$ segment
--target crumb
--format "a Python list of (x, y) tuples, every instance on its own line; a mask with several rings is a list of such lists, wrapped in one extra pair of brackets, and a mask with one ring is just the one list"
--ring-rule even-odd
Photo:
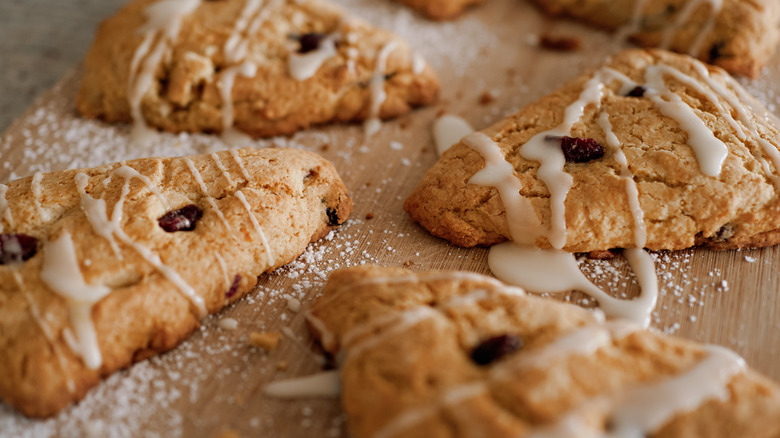
[(548, 50), (561, 51), (577, 51), (582, 49), (582, 42), (578, 37), (554, 36), (547, 34), (540, 35), (539, 43), (541, 47)]
[(407, 129), (410, 125), (410, 122), (408, 118), (403, 118), (399, 123), (399, 127), (403, 130)]
[(287, 361), (281, 361), (276, 364), (276, 366), (277, 370), (281, 371), (285, 371), (288, 369), (288, 365), (289, 365)]
[(373, 184), (369, 181), (365, 183), (365, 187), (369, 187)]
[(410, 260), (404, 262), (403, 266), (404, 268), (408, 268), (414, 265), (414, 262)]
[(251, 332), (249, 339), (249, 343), (254, 346), (270, 352), (275, 350), (281, 338), (281, 334), (277, 332)]
[(444, 108), (442, 108), (438, 110), (436, 114), (436, 118), (439, 118), (446, 114), (447, 114), (447, 110)]
[(223, 329), (228, 330), (235, 330), (238, 326), (238, 321), (233, 318), (227, 317), (223, 317), (225, 318), (221, 318), (218, 322), (218, 326)]
[(329, 144), (325, 143), (320, 146), (320, 150), (323, 152), (327, 152), (329, 150), (330, 146)]
[(233, 398), (237, 405), (242, 406), (243, 406), (245, 401), (244, 397), (240, 394), (236, 394)]
[(374, 213), (370, 212), (366, 214), (365, 217), (366, 220), (370, 220), (374, 218), (375, 217)]
[(422, 153), (428, 153), (429, 151), (430, 150), (426, 147), (423, 147), (421, 150)]
[(483, 92), (479, 99), (479, 103), (482, 105), (487, 105), (493, 102), (494, 102), (495, 98), (492, 93), (491, 93), (487, 91)]
[(295, 313), (296, 313), (300, 312), (301, 308), (301, 303), (298, 299), (294, 298), (289, 298), (287, 301), (287, 309)]

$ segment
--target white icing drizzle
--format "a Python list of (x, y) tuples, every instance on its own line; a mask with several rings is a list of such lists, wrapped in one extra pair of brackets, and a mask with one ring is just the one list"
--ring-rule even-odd
[[(75, 177), (75, 182), (80, 194), (80, 204), (81, 208), (91, 225), (95, 233), (108, 240), (111, 247), (116, 257), (122, 261), (123, 257), (116, 241), (113, 236), (114, 230), (120, 227), (121, 216), (122, 214), (121, 208), (114, 207), (110, 220), (106, 214), (107, 209), (105, 200), (93, 198), (87, 194), (86, 189), (90, 178), (86, 174), (79, 172)], [(124, 197), (119, 202), (124, 202)]]
[(463, 401), (476, 397), (485, 393), (487, 389), (485, 384), (473, 383), (459, 386), (455, 389), (447, 392), (445, 396), (438, 400), (433, 404), (429, 404), (413, 409), (407, 410), (391, 420), (375, 433), (371, 438), (391, 438), (395, 436), (404, 436), (403, 432), (413, 428), (427, 418), (432, 416), (441, 410), (449, 406), (455, 405)]
[(239, 16), (235, 21), (235, 25), (231, 34), (225, 43), (224, 48), (225, 57), (228, 62), (236, 63), (243, 59), (246, 55), (248, 45), (248, 41), (244, 36), (251, 23), (250, 18), (256, 14), (263, 5), (264, 0), (246, 0), (244, 7)]
[(489, 253), (488, 263), (492, 273), (502, 281), (520, 286), (535, 293), (556, 293), (575, 290), (585, 293), (598, 301), (603, 311), (608, 315), (627, 319), (646, 327), (650, 321), (650, 315), (657, 299), (658, 289), (652, 258), (639, 248), (636, 252), (626, 249), (626, 256), (642, 287), (642, 295), (632, 300), (623, 300), (612, 297), (591, 283), (580, 271), (573, 254), (558, 250), (543, 250), (535, 247), (507, 242), (492, 247)]
[(280, 0), (247, 0), (238, 18), (231, 34), (226, 41), (223, 48), (226, 61), (230, 64), (237, 64), (232, 66), (224, 68), (220, 76), (220, 92), (222, 100), (222, 138), (225, 143), (237, 145), (249, 146), (253, 144), (252, 138), (246, 134), (234, 128), (234, 104), (232, 96), (236, 76), (253, 77), (257, 74), (257, 64), (248, 59), (249, 45), (249, 40), (248, 36), (257, 34), (262, 26), (268, 19), (273, 10), (280, 4)]
[[(651, 434), (679, 414), (695, 410), (706, 401), (714, 399), (724, 401), (729, 399), (730, 395), (728, 384), (734, 376), (743, 371), (745, 364), (743, 359), (730, 350), (715, 346), (707, 346), (708, 356), (685, 373), (657, 382), (639, 385), (607, 398), (589, 400), (554, 424), (537, 429), (530, 435), (535, 438), (570, 438), (588, 436), (610, 438), (644, 436)], [(615, 426), (611, 432), (603, 433), (585, 422), (580, 413), (595, 404), (606, 407), (611, 413), (611, 423)]]
[(158, 199), (165, 209), (170, 209), (170, 205), (167, 200), (151, 180), (151, 179), (141, 173), (135, 169), (124, 164), (124, 161), (121, 166), (113, 170), (109, 176), (110, 177), (115, 174), (123, 178), (127, 181), (133, 178), (139, 179)]
[(631, 19), (627, 24), (617, 30), (615, 35), (617, 40), (626, 40), (631, 35), (637, 32), (641, 29), (642, 19), (642, 12), (648, 0), (635, 0), (633, 9)]
[(232, 178), (231, 178), (229, 173), (219, 157), (216, 152), (215, 152), (210, 155), (211, 157), (226, 179), (229, 185), (234, 185), (235, 183)]
[(446, 114), (436, 119), (433, 126), (433, 135), (437, 154), (440, 156), (453, 145), (460, 141), (463, 137), (475, 131), (468, 122), (458, 116)]
[(214, 210), (217, 214), (220, 220), (227, 229), (232, 232), (232, 228), (226, 219), (223, 213), (212, 196), (208, 192), (208, 190), (202, 178), (201, 173), (197, 169), (191, 159), (185, 157), (184, 161), (196, 181), (199, 185), (202, 192), (207, 198), (208, 201)]
[(464, 144), (480, 153), (485, 161), (485, 167), (471, 177), (468, 183), (495, 187), (499, 193), (506, 212), (507, 222), (513, 240), (520, 244), (533, 245), (537, 236), (543, 234), (542, 225), (536, 214), (531, 201), (527, 198), (519, 195), (522, 187), (514, 172), (514, 168), (504, 157), (499, 147), (486, 135), (480, 132), (476, 132), (463, 138)]
[(132, 137), (134, 141), (145, 142), (154, 132), (146, 124), (142, 114), (141, 103), (143, 97), (151, 88), (155, 80), (154, 75), (158, 66), (174, 41), (178, 36), (183, 18), (195, 11), (200, 4), (200, 0), (162, 0), (147, 7), (144, 11), (147, 21), (138, 31), (144, 35), (143, 41), (134, 52), (128, 83), (128, 96), (133, 124)]
[(252, 181), (252, 179), (245, 166), (238, 152), (234, 149), (230, 149), (230, 153), (234, 160), (237, 164), (243, 176), (247, 182)]
[(418, 53), (414, 53), (412, 60), (412, 72), (417, 75), (423, 73), (426, 63), (423, 57)]
[(67, 388), (71, 392), (75, 391), (75, 383), (72, 378), (72, 374), (68, 370), (67, 363), (65, 358), (59, 345), (56, 341), (52, 328), (44, 319), (37, 304), (24, 285), (23, 280), (18, 270), (13, 270), (13, 277), (21, 293), (27, 302), (30, 310), (31, 315), (36, 324), (40, 329), (49, 343), (59, 363), (61, 370), (66, 377)]
[(655, 65), (646, 67), (645, 78), (647, 89), (644, 96), (652, 100), (658, 110), (663, 114), (675, 120), (688, 135), (688, 143), (694, 151), (700, 168), (705, 175), (715, 177), (719, 176), (724, 161), (728, 154), (728, 149), (724, 143), (716, 137), (713, 133), (687, 104), (675, 93), (668, 89), (662, 76), (674, 68), (663, 65)]
[(106, 211), (105, 200), (93, 198), (84, 190), (86, 186), (85, 179), (86, 175), (79, 173), (76, 177), (76, 182), (81, 194), (81, 206), (88, 220), (97, 234), (107, 238), (118, 253), (113, 237), (114, 236), (132, 248), (184, 294), (197, 309), (199, 317), (204, 317), (207, 313), (204, 300), (195, 291), (177, 272), (162, 262), (159, 256), (148, 248), (132, 240), (121, 227), (124, 201), (130, 189), (130, 182), (132, 178), (149, 179), (137, 171), (123, 164), (111, 172), (125, 179), (120, 197), (114, 206), (109, 220)]
[(44, 175), (40, 172), (36, 172), (32, 177), (31, 186), (31, 192), (32, 190), (34, 204), (39, 215), (43, 221), (50, 221), (50, 213), (48, 209), (44, 209), (41, 203), (42, 193), (42, 187), (41, 183)]
[(225, 287), (228, 288), (233, 284), (229, 276), (226, 264), (224, 259), (219, 252), (215, 252), (215, 257), (222, 272), (224, 277), (225, 283)]
[(647, 234), (646, 225), (644, 222), (644, 213), (640, 205), (638, 188), (633, 178), (633, 174), (628, 167), (628, 161), (612, 128), (608, 113), (604, 112), (600, 116), (598, 121), (599, 125), (604, 132), (606, 136), (607, 145), (611, 148), (615, 161), (619, 164), (620, 177), (625, 181), (628, 202), (634, 223), (634, 243), (636, 248), (644, 248), (647, 240)]
[(91, 318), (91, 312), (93, 305), (111, 292), (111, 288), (101, 285), (90, 285), (85, 282), (78, 265), (74, 246), (69, 232), (65, 231), (58, 239), (47, 242), (44, 248), (44, 257), (40, 277), (49, 288), (67, 300), (71, 323), (75, 331), (78, 344), (78, 348), (73, 351), (82, 358), (89, 369), (98, 369), (102, 363), (102, 358), (94, 325)]
[(251, 222), (257, 233), (260, 237), (265, 250), (268, 261), (268, 267), (275, 265), (275, 261), (271, 253), (269, 244), (265, 234), (252, 210), (252, 209), (245, 196), (241, 190), (237, 190), (235, 194), (236, 197), (240, 200), (248, 214)]
[[(10, 227), (13, 228), (14, 224), (12, 214), (6, 198), (8, 188), (5, 184), (0, 184), (0, 219), (4, 218)], [(2, 222), (0, 222), (0, 233), (4, 232), (4, 228)]]
[[(423, 321), (440, 315), (435, 309), (429, 306), (416, 306), (413, 309), (397, 314), (397, 318), (390, 328), (377, 335), (365, 339), (361, 342), (356, 343), (346, 350), (346, 355), (347, 359), (355, 357), (383, 342), (386, 339), (399, 333), (402, 333)], [(354, 338), (356, 335), (348, 333), (344, 336), (344, 340)]]
[(324, 63), (326, 61), (337, 54), (335, 42), (333, 36), (328, 36), (321, 41), (317, 49), (301, 54), (294, 52), (290, 53), (288, 60), (288, 68), (290, 76), (296, 80), (301, 81), (311, 78)]
[(666, 50), (670, 48), (674, 35), (685, 23), (689, 21), (699, 6), (707, 2), (710, 6), (710, 14), (708, 19), (695, 38), (688, 50), (688, 54), (694, 56), (698, 55), (707, 35), (711, 33), (714, 27), (716, 18), (722, 6), (722, 0), (688, 0), (685, 5), (677, 15), (673, 23), (665, 28), (662, 35), (661, 43), (659, 47)]
[(340, 393), (340, 382), (338, 371), (332, 370), (308, 376), (273, 382), (264, 387), (263, 392), (266, 396), (285, 399), (308, 397), (338, 397)]
[(375, 65), (374, 74), (369, 83), (370, 101), (369, 115), (364, 124), (364, 134), (367, 139), (372, 136), (381, 128), (381, 122), (379, 118), (381, 106), (385, 102), (387, 95), (384, 89), (387, 61), (390, 55), (396, 48), (398, 44), (394, 39), (385, 45), (379, 52), (376, 58)]
[(224, 142), (228, 144), (247, 146), (251, 145), (253, 141), (248, 135), (238, 130), (233, 126), (234, 122), (234, 104), (232, 94), (236, 76), (239, 75), (246, 77), (254, 77), (257, 72), (257, 65), (247, 61), (241, 64), (224, 69), (220, 75), (220, 94), (222, 101), (222, 131), (221, 136)]
[[(752, 99), (734, 79), (726, 75), (723, 76), (734, 91), (730, 91), (728, 87), (720, 83), (710, 76), (709, 71), (703, 63), (694, 60), (693, 66), (702, 79), (714, 90), (728, 102), (737, 113), (739, 121), (746, 127), (750, 134), (762, 147), (764, 154), (768, 155), (775, 168), (774, 173), (770, 168), (765, 158), (758, 156), (757, 158), (761, 163), (768, 178), (772, 180), (777, 190), (780, 190), (780, 178), (775, 172), (780, 172), (780, 152), (777, 147), (765, 139), (758, 133), (757, 128), (752, 121), (748, 111), (740, 101), (741, 100), (749, 103)], [(733, 126), (740, 126), (733, 118), (730, 112), (724, 109), (720, 114)], [(743, 130), (738, 129), (737, 132), (740, 139), (744, 140), (747, 137)]]

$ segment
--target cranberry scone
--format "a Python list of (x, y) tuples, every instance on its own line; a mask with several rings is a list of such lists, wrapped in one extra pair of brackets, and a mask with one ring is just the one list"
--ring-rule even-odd
[(395, 0), (404, 4), (433, 20), (451, 20), (463, 14), (469, 8), (484, 3), (485, 0)]
[(311, 329), (327, 351), (339, 358), (343, 405), (352, 436), (380, 438), (450, 436), (531, 437), (594, 437), (607, 436), (708, 438), (745, 436), (770, 438), (780, 435), (780, 386), (747, 367), (739, 356), (723, 347), (703, 345), (649, 331), (621, 320), (605, 321), (599, 314), (565, 303), (526, 295), (521, 289), (509, 287), (489, 277), (463, 272), (433, 272), (415, 273), (401, 269), (363, 266), (334, 272), (307, 316)]
[(654, 49), (617, 53), (601, 68), (578, 77), (547, 96), (481, 132), (468, 135), (443, 154), (403, 205), (410, 216), (433, 234), (460, 246), (491, 245), (507, 240), (541, 248), (555, 248), (570, 252), (602, 251), (615, 248), (680, 249), (701, 245), (719, 249), (768, 246), (780, 242), (780, 151), (780, 123), (721, 68), (706, 65), (690, 56)]
[(174, 347), (198, 327), (201, 318), (240, 298), (254, 287), (257, 277), (295, 259), (309, 244), (346, 220), (353, 206), (347, 191), (331, 163), (314, 154), (294, 149), (245, 149), (181, 158), (148, 158), (84, 169), (41, 174), (0, 185), (0, 348), (0, 398), (28, 416), (43, 417), (52, 415), (80, 398), (104, 376), (135, 362)]
[(373, 27), (323, 0), (241, 0), (219, 1), (181, 0), (134, 0), (101, 25), (85, 60), (84, 76), (76, 105), (83, 116), (114, 122), (134, 122), (136, 132), (142, 132), (148, 126), (174, 132), (189, 131), (219, 132), (234, 137), (244, 134), (255, 137), (289, 134), (314, 124), (368, 120), (367, 131), (374, 132), (380, 120), (404, 114), (413, 107), (432, 103), (438, 95), (438, 82), (431, 68), (399, 37), (387, 31)]
[(719, 66), (733, 73), (754, 78), (775, 51), (780, 41), (780, 2), (772, 0), (576, 0), (532, 0), (549, 14), (568, 16), (605, 29), (616, 31), (619, 37), (626, 37), (640, 46), (662, 48), (692, 55), (702, 60)]

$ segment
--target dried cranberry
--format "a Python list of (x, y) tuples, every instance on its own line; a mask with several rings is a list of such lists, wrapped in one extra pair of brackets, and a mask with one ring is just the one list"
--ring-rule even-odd
[(321, 43), (325, 38), (326, 34), (313, 32), (304, 34), (298, 37), (298, 39), (300, 46), (298, 53), (304, 54), (318, 49)]
[(225, 294), (225, 298), (229, 299), (230, 298), (232, 297), (237, 293), (241, 278), (240, 274), (236, 274), (232, 283), (229, 289)]
[(335, 209), (329, 207), (326, 209), (326, 213), (328, 218), (328, 224), (331, 226), (336, 226), (341, 224), (339, 223), (341, 223), (339, 218), (338, 213)]
[(600, 158), (604, 155), (604, 148), (599, 142), (591, 138), (575, 138), (565, 136), (561, 138), (561, 148), (564, 154), (566, 162), (583, 163)]
[(21, 234), (0, 234), (0, 265), (12, 263), (20, 263), (29, 259), (35, 255), (37, 251), (38, 239), (29, 235)]
[(637, 86), (632, 89), (626, 94), (626, 97), (635, 97), (639, 98), (643, 97), (647, 89), (643, 86)]
[(192, 231), (204, 213), (198, 206), (191, 204), (177, 210), (170, 211), (158, 219), (159, 226), (167, 232), (186, 231)]
[(515, 335), (505, 334), (492, 337), (482, 342), (472, 351), (471, 356), (472, 360), (479, 365), (487, 365), (497, 360), (522, 348), (523, 344), (522, 339)]

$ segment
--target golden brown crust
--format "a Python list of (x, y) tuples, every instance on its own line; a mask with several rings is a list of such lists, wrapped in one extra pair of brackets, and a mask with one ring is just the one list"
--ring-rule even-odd
[(420, 13), (433, 20), (438, 20), (442, 21), (456, 18), (465, 12), (468, 8), (482, 4), (486, 0), (395, 0), (410, 7)]
[[(237, 76), (232, 91), (235, 120), (233, 126), (254, 137), (288, 134), (315, 124), (364, 120), (369, 117), (371, 98), (368, 83), (374, 75), (378, 51), (392, 40), (398, 45), (388, 59), (384, 87), (388, 97), (380, 107), (379, 117), (384, 119), (398, 116), (417, 106), (432, 103), (438, 96), (438, 82), (431, 68), (423, 63), (421, 70), (415, 71), (415, 55), (404, 41), (389, 32), (372, 27), (361, 21), (344, 15), (342, 11), (321, 0), (296, 1), (282, 0), (280, 8), (271, 10), (273, 15), (249, 41), (249, 55), (238, 62), (227, 61), (224, 47), (244, 6), (244, 1), (203, 2), (193, 14), (183, 19), (181, 30), (166, 60), (158, 66), (152, 88), (144, 94), (140, 107), (148, 124), (166, 131), (221, 132), (223, 124), (221, 89), (224, 85), (225, 71), (249, 59), (259, 67), (254, 77)], [(85, 62), (85, 71), (76, 106), (83, 116), (114, 122), (130, 122), (131, 118), (128, 96), (128, 84), (132, 59), (144, 36), (137, 31), (145, 22), (144, 11), (154, 0), (135, 0), (101, 24)], [(299, 81), (288, 75), (288, 58), (300, 47), (293, 37), (311, 32), (339, 35), (337, 55), (329, 58), (312, 78)]]
[[(701, 91), (666, 74), (665, 81), (729, 149), (719, 177), (704, 176), (686, 133), (675, 119), (663, 115), (650, 99), (623, 96), (618, 93), (619, 84), (607, 81), (600, 109), (588, 104), (582, 119), (572, 129), (572, 137), (592, 138), (606, 146), (606, 134), (597, 119), (606, 112), (636, 181), (648, 236), (646, 247), (653, 250), (686, 248), (697, 245), (725, 248), (761, 246), (777, 243), (780, 226), (780, 199), (773, 181), (779, 173), (746, 125), (740, 121), (743, 138)], [(461, 142), (443, 154), (403, 206), (412, 218), (435, 235), (461, 246), (491, 245), (510, 238), (504, 207), (496, 189), (467, 183), (485, 164), (481, 154)], [(586, 163), (567, 163), (563, 169), (574, 177), (573, 187), (566, 197), (567, 252), (586, 252), (634, 246), (635, 225), (629, 205), (625, 182), (620, 175), (613, 150), (607, 148), (605, 157)], [(534, 135), (553, 128), (562, 122), (564, 109), (576, 100), (593, 73), (588, 73), (568, 83), (552, 94), (483, 131), (497, 143), (514, 168), (522, 187), (521, 194), (530, 200), (544, 227), (550, 224), (549, 191), (536, 177), (539, 162), (523, 159), (517, 150)], [(691, 76), (702, 90), (711, 90), (694, 69), (696, 61), (689, 57), (658, 50), (630, 50), (616, 55), (606, 64), (642, 85), (646, 66), (665, 64)], [(720, 68), (708, 67), (708, 73), (715, 82), (741, 92), (732, 95), (769, 147), (777, 148), (780, 143), (780, 124)], [(738, 114), (738, 109), (722, 96), (718, 96), (718, 104), (731, 114)], [(550, 247), (545, 237), (535, 241), (539, 247)], [(765, 172), (762, 161), (766, 162), (769, 172)]]
[[(707, 358), (709, 354), (702, 345), (644, 330), (630, 329), (626, 326), (604, 324), (589, 311), (556, 301), (506, 292), (506, 287), (491, 279), (473, 274), (432, 272), (415, 273), (401, 269), (361, 266), (332, 273), (320, 299), (311, 308), (310, 325), (325, 349), (341, 359), (342, 399), (352, 435), (358, 438), (375, 436), (392, 437), (464, 436), (527, 437), (533, 429), (554, 424), (579, 408), (592, 426), (603, 433), (612, 412), (603, 401), (638, 386), (655, 384), (684, 374)], [(780, 432), (780, 387), (750, 369), (737, 373), (727, 385), (730, 397), (725, 400), (707, 399), (691, 411), (675, 414), (649, 437), (720, 437), (743, 436), (777, 437)], [(540, 352), (565, 336), (588, 330), (608, 330), (613, 334), (595, 350), (540, 359)], [(508, 334), (522, 339), (521, 349), (487, 365), (478, 365), (469, 357), (475, 346), (494, 336)], [(406, 414), (407, 427), (389, 426)], [(499, 369), (510, 373), (504, 378), (497, 378)], [(421, 308), (430, 315), (421, 318)]]
[[(173, 348), (200, 324), (196, 306), (170, 281), (125, 241), (115, 237), (121, 259), (114, 252), (108, 239), (98, 235), (84, 213), (75, 179), (80, 172), (89, 176), (87, 191), (92, 198), (105, 200), (109, 218), (120, 197), (125, 180), (116, 163), (95, 168), (48, 173), (42, 176), (40, 197), (34, 196), (32, 177), (8, 183), (7, 199), (13, 223), (0, 217), (3, 233), (23, 233), (39, 239), (37, 255), (22, 263), (0, 265), (0, 376), (0, 397), (26, 415), (38, 417), (50, 416), (82, 397), (101, 378), (136, 361)], [(133, 243), (148, 248), (202, 297), (210, 314), (252, 290), (258, 276), (289, 262), (302, 253), (309, 242), (346, 220), (353, 207), (347, 191), (331, 164), (313, 153), (289, 149), (238, 150), (237, 158), (227, 152), (183, 158), (152, 158), (129, 161), (125, 164), (146, 176), (170, 206), (166, 206), (139, 178), (132, 178), (122, 211), (121, 228)], [(71, 329), (70, 314), (64, 298), (50, 289), (40, 276), (48, 242), (60, 239), (66, 231), (72, 236), (79, 269), (87, 284), (108, 286), (112, 291), (92, 308), (91, 315), (103, 360), (99, 369), (89, 369), (67, 344), (64, 332)], [(204, 213), (192, 231), (165, 232), (158, 224), (158, 219), (168, 211), (177, 209), (195, 203)], [(241, 191), (267, 240), (272, 260), (267, 257), (265, 245), (237, 192)], [(188, 159), (206, 183), (208, 197), (187, 165)]]
[[(724, 0), (713, 18), (712, 2), (699, 2), (699, 5), (674, 33), (668, 48), (681, 53), (690, 53), (695, 47), (701, 31), (705, 34), (696, 53), (691, 54), (704, 61), (721, 67), (734, 74), (751, 77), (756, 77), (775, 51), (780, 40), (780, 3), (774, 0)], [(636, 1), (631, 0), (534, 0), (547, 14), (557, 16), (568, 16), (608, 30), (616, 30), (632, 22)], [(628, 36), (631, 40), (642, 47), (661, 47), (665, 30), (671, 28), (690, 0), (664, 0), (644, 2), (638, 28)], [(712, 30), (707, 32), (708, 25), (712, 25)]]

